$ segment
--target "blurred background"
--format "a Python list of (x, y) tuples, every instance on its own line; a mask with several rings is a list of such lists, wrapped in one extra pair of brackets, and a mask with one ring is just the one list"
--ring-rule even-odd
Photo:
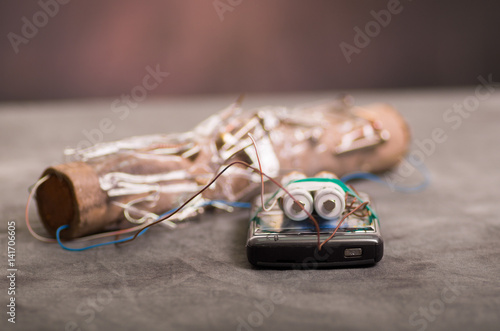
[(461, 0), (450, 1), (394, 0), (387, 1), (212, 0), (202, 1), (168, 0), (132, 1), (122, 0), (53, 0), (25, 1), (3, 0), (0, 5), (0, 27), (2, 34), (0, 45), (0, 101), (109, 97), (116, 97), (143, 83), (144, 78), (153, 71), (169, 72), (169, 76), (148, 92), (152, 95), (166, 95), (255, 92), (269, 93), (318, 90), (441, 87), (476, 85), (478, 75), (500, 77), (500, 2), (492, 1), (472, 2)]

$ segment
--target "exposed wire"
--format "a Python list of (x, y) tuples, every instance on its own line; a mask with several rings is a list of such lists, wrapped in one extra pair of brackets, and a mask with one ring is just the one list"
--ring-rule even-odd
[(25, 221), (28, 229), (31, 235), (35, 238), (43, 242), (51, 243), (55, 243), (56, 241), (55, 239), (42, 236), (36, 233), (32, 228), (29, 219), (29, 209), (30, 203), (33, 198), (33, 197), (39, 186), (45, 182), (50, 177), (47, 175), (39, 179), (32, 187), (27, 200), (25, 211)]
[(255, 150), (258, 163), (261, 180), (261, 195), (260, 193), (261, 201), (261, 205), (263, 210), (267, 212), (271, 210), (274, 204), (270, 207), (266, 208), (264, 201), (264, 177), (258, 149), (257, 144), (252, 134), (248, 132), (248, 135), (251, 140)]
[[(346, 194), (346, 206), (345, 211), (349, 212), (356, 208), (354, 208), (355, 203), (358, 202), (358, 198), (349, 191), (347, 191)], [(370, 211), (366, 208), (362, 209), (364, 210), (359, 210), (355, 211), (352, 215), (354, 215), (358, 217), (367, 217), (370, 215)], [(358, 197), (359, 193), (350, 185), (348, 185), (349, 188), (353, 190), (354, 194), (355, 192)], [(348, 196), (352, 196), (352, 200), (348, 206), (347, 203)], [(365, 201), (360, 201), (358, 205), (364, 202)]]
[(336, 227), (330, 236), (325, 240), (318, 246), (318, 249), (321, 250), (322, 246), (332, 239), (340, 227), (343, 223), (349, 216), (353, 214), (357, 211), (360, 210), (368, 205), (368, 202), (363, 202), (354, 209), (349, 212), (343, 216), (341, 220), (338, 223)]
[[(132, 236), (125, 238), (117, 240), (101, 243), (79, 248), (72, 248), (64, 245), (61, 240), (60, 237), (60, 232), (65, 229), (69, 228), (69, 225), (66, 224), (59, 227), (56, 232), (56, 239), (58, 244), (64, 249), (70, 251), (82, 251), (98, 247), (114, 244), (117, 244), (128, 240), (133, 237)], [(149, 228), (144, 228), (144, 229), (138, 232), (135, 237), (139, 236), (146, 232)]]
[[(234, 202), (223, 200), (207, 200), (209, 201), (205, 201), (200, 204), (192, 206), (192, 208), (200, 208), (208, 206), (212, 206), (217, 207), (218, 204), (223, 205), (224, 205), (235, 208), (251, 208), (251, 204), (250, 203), (242, 202)], [(176, 208), (173, 209), (168, 211), (158, 216), (156, 219), (157, 220), (168, 216), (175, 211), (176, 211)], [(169, 222), (166, 219), (162, 221), (166, 221)]]
[[(353, 206), (357, 200), (357, 199), (358, 198), (354, 197), (351, 202), (349, 206), (346, 205), (346, 209), (348, 210), (351, 210)], [(346, 197), (347, 199), (347, 196)]]
[[(238, 164), (246, 167), (256, 172), (261, 172), (260, 170), (243, 161), (236, 160), (232, 162), (226, 166), (212, 178), (209, 183), (205, 185), (202, 189), (188, 199), (180, 206), (176, 210), (169, 214), (159, 218), (159, 219), (147, 225), (143, 226), (143, 230), (144, 230), (169, 218), (174, 215), (187, 205), (194, 199), (199, 195), (203, 193), (209, 187), (226, 171), (231, 167)], [(269, 179), (271, 181), (286, 192), (306, 213), (314, 224), (317, 231), (317, 240), (318, 248), (320, 245), (320, 231), (319, 224), (310, 212), (309, 212), (288, 192), (289, 191), (273, 178), (262, 172), (262, 175)], [(119, 242), (124, 243), (129, 242), (134, 240), (138, 237), (139, 233), (137, 233), (129, 239)]]
[(358, 196), (359, 194), (359, 192), (353, 187), (355, 186), (350, 185), (346, 185), (353, 190)]
[[(159, 193), (160, 189), (160, 186), (157, 182), (157, 189), (150, 194), (144, 197), (137, 198), (130, 201), (125, 204), (118, 202), (112, 202), (112, 203), (121, 207), (124, 209), (124, 215), (126, 219), (130, 222), (134, 224), (143, 224), (149, 220), (154, 220), (158, 218), (157, 214), (150, 212), (145, 212), (141, 210), (134, 207), (134, 205), (145, 201), (151, 202), (154, 206), (158, 201), (160, 197)], [(133, 218), (130, 214), (131, 211), (137, 213), (142, 214), (142, 217), (138, 219)]]
[[(137, 202), (136, 200), (132, 200), (131, 202), (127, 203), (122, 203), (117, 201), (113, 201), (112, 204), (113, 204), (120, 207), (124, 209), (124, 216), (126, 220), (133, 224), (144, 224), (147, 220), (156, 219), (158, 218), (158, 215), (154, 213), (144, 211), (133, 206), (133, 204)], [(136, 219), (130, 216), (130, 212), (139, 213), (137, 214), (142, 214), (142, 218)]]
[(80, 242), (93, 240), (98, 239), (115, 236), (119, 236), (125, 234), (141, 230), (143, 226), (144, 225), (141, 225), (137, 226), (120, 230), (110, 231), (87, 236), (79, 238), (72, 239), (71, 241), (74, 242)]
[[(48, 243), (58, 243), (63, 248), (72, 251), (81, 251), (96, 247), (118, 243), (131, 238), (131, 237), (126, 238), (105, 243), (97, 244), (82, 248), (71, 248), (64, 245), (60, 239), (60, 232), (70, 226), (66, 224), (58, 228), (56, 232), (56, 239), (42, 236), (36, 233), (31, 226), (29, 218), (29, 210), (30, 204), (36, 191), (43, 183), (49, 179), (48, 175), (39, 179), (32, 187), (26, 204), (25, 213), (25, 219), (27, 227), (31, 235), (38, 240)], [(142, 232), (144, 225), (137, 226), (120, 230), (106, 232), (97, 234), (74, 239), (70, 242), (80, 242), (87, 241), (126, 234), (132, 232), (140, 231), (138, 236), (144, 233)], [(237, 208), (250, 208), (252, 204), (241, 202), (233, 202), (221, 200), (209, 200), (202, 205), (206, 206), (218, 203)], [(168, 215), (177, 209), (172, 209), (164, 214)]]
[(225, 205), (236, 208), (251, 208), (251, 203), (245, 202), (234, 202), (223, 200), (209, 200), (211, 201), (207, 201), (205, 205), (212, 205), (215, 203), (225, 204)]
[[(60, 232), (65, 229), (69, 228), (69, 225), (63, 225), (57, 229), (56, 234), (56, 238), (55, 240), (63, 249), (71, 251), (82, 251), (90, 249), (107, 245), (116, 244), (129, 240), (132, 236), (118, 240), (102, 243), (80, 248), (72, 248), (67, 246), (63, 244), (60, 238)], [(232, 207), (241, 208), (250, 208), (252, 204), (240, 202), (232, 202), (221, 200), (210, 200), (205, 202), (201, 205), (199, 207), (207, 206), (216, 203), (224, 204)], [(149, 228), (143, 229), (141, 225), (138, 227), (133, 227), (134, 231), (139, 230), (137, 237), (146, 232)], [(115, 231), (111, 233), (109, 232), (105, 235), (108, 236), (123, 234), (123, 232), (119, 231)], [(103, 236), (96, 235), (84, 237), (87, 239), (96, 239), (99, 237), (105, 237)], [(164, 215), (168, 215), (177, 210), (175, 208), (163, 214)], [(79, 241), (77, 240), (71, 240), (74, 241)]]

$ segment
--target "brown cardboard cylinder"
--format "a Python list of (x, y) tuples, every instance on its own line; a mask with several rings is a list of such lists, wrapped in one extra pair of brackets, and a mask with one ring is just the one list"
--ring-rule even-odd
[(102, 229), (108, 221), (114, 221), (105, 219), (107, 207), (107, 194), (100, 188), (98, 176), (92, 167), (85, 163), (81, 162), (74, 162), (51, 167), (44, 171), (43, 176), (49, 176), (47, 180), (37, 189), (37, 203), (40, 216), (46, 229), (51, 235), (55, 235), (56, 229), (68, 223), (69, 228), (60, 234), (66, 238), (75, 238)]

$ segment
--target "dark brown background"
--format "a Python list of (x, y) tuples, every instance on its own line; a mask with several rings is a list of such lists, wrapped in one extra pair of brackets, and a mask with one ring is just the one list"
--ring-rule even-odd
[(25, 45), (21, 44), (16, 55), (7, 37), (9, 32), (21, 34), (23, 15), (30, 20), (40, 7), (37, 1), (19, 1), (7, 0), (0, 3), (0, 100), (12, 100), (113, 96), (129, 92), (146, 74), (145, 67), (159, 64), (161, 69), (171, 74), (151, 95), (217, 93), (262, 92), (364, 88), (391, 88), (475, 85), (477, 76), (491, 74), (500, 78), (499, 54), (500, 2), (491, 2), (401, 0), (402, 12), (392, 16), (391, 22), (348, 64), (338, 45), (343, 41), (352, 44), (356, 25), (362, 29), (373, 18), (369, 12), (387, 8), (388, 1), (312, 1), (284, 0), (268, 1), (244, 0), (220, 20), (212, 1), (161, 0), (139, 1), (109, 0), (73, 0), (59, 8), (59, 12)]

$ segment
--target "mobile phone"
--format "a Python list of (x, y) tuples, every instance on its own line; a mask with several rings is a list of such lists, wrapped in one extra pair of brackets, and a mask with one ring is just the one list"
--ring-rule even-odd
[[(353, 191), (337, 179), (319, 178), (307, 178), (292, 182), (286, 188), (305, 208), (297, 208), (296, 203), (291, 203), (284, 192), (277, 194), (269, 194), (264, 197), (265, 204), (271, 203), (272, 207), (263, 209), (260, 196), (255, 199), (252, 210), (246, 248), (248, 261), (252, 264), (261, 267), (292, 268), (311, 268), (334, 267), (375, 264), (381, 260), (383, 255), (383, 245), (378, 217), (371, 206), (366, 211), (352, 214), (346, 218), (334, 236), (319, 249), (318, 244), (318, 232), (313, 222), (303, 212), (307, 208), (317, 221), (319, 226), (320, 242), (326, 240), (337, 226), (339, 221), (351, 210), (357, 205), (370, 200), (366, 194)], [(332, 184), (337, 184), (336, 191), (332, 191)], [(343, 190), (344, 195), (339, 194), (339, 188)], [(327, 214), (336, 208), (336, 213)], [(322, 210), (322, 204), (328, 208)]]

